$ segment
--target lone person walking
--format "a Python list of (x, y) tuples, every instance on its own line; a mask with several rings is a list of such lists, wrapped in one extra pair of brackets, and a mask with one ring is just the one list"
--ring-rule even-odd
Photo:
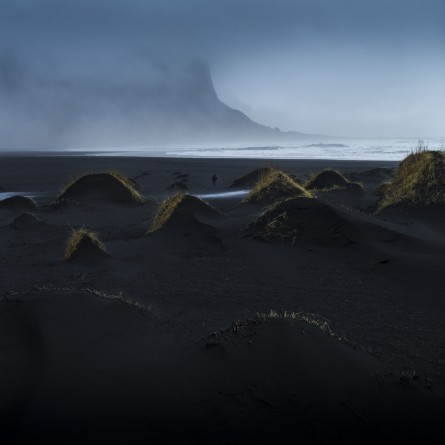
[(218, 178), (217, 177), (215, 172), (212, 177), (212, 180), (214, 188), (216, 187), (216, 182)]

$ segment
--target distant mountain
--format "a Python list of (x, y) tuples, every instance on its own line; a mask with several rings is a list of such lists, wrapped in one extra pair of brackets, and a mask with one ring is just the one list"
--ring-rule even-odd
[[(97, 148), (171, 146), (241, 143), (245, 144), (274, 143), (298, 139), (306, 135), (296, 132), (284, 132), (256, 123), (243, 113), (224, 104), (217, 96), (208, 67), (202, 63), (194, 63), (185, 70), (166, 69), (145, 81), (135, 82), (114, 80), (102, 81), (87, 79), (52, 79), (29, 76), (15, 67), (13, 73), (3, 70), (3, 83), (0, 75), (0, 94), (1, 104), (0, 113), (5, 117), (0, 123), (0, 134), (1, 148), (43, 148), (47, 149), (80, 148), (93, 149)], [(11, 83), (12, 73), (17, 80)]]
[[(303, 133), (293, 132), (285, 133), (257, 123), (241, 112), (228, 106), (218, 98), (208, 68), (202, 64), (194, 64), (184, 78), (183, 83), (169, 92), (172, 100), (165, 102), (165, 96), (161, 100), (166, 107), (162, 109), (162, 115), (169, 117), (168, 128), (163, 129), (170, 132), (173, 127), (178, 132), (175, 136), (196, 142), (260, 141), (280, 141), (292, 137), (297, 138), (303, 136)], [(158, 125), (150, 129), (154, 131), (163, 127)]]

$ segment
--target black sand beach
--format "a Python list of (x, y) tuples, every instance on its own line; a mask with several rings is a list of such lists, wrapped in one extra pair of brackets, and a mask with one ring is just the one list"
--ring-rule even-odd
[[(0, 402), (2, 431), (9, 443), (49, 442), (66, 443), (396, 443), (444, 443), (445, 402), (445, 273), (445, 230), (443, 213), (375, 213), (376, 187), (392, 178), (395, 162), (357, 161), (148, 158), (97, 156), (9, 156), (0, 158), (0, 192), (34, 197), (37, 208), (27, 208), (23, 202), (0, 206), (0, 361), (1, 365)], [(257, 218), (274, 203), (242, 202), (253, 185), (246, 179), (230, 185), (257, 168), (278, 168), (302, 184), (313, 174), (331, 167), (362, 187), (314, 191), (310, 206), (303, 196), (294, 198), (269, 221)], [(116, 194), (89, 196), (85, 189), (71, 190), (69, 199), (57, 199), (68, 182), (80, 175), (116, 171), (128, 178), (146, 202), (116, 201)], [(201, 196), (214, 210), (187, 204), (156, 231), (152, 225), (161, 201), (177, 191), (178, 184), (192, 196)], [(95, 233), (101, 243), (87, 242), (78, 256), (61, 262), (71, 231), (82, 228)], [(298, 229), (285, 233), (282, 225), (292, 217)], [(219, 177), (214, 188), (211, 175)], [(295, 209), (304, 209), (304, 219)]]

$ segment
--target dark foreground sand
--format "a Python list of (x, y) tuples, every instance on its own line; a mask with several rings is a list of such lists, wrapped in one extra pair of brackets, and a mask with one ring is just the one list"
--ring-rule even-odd
[[(0, 422), (5, 443), (163, 443), (445, 443), (445, 409), (445, 225), (441, 216), (410, 215), (374, 216), (369, 211), (376, 198), (371, 192), (388, 177), (388, 170), (396, 165), (388, 162), (227, 160), (50, 156), (52, 157), (0, 157), (0, 192), (37, 192), (37, 221), (18, 219), (21, 209), (0, 209)], [(160, 200), (169, 195), (167, 187), (181, 179), (193, 196), (240, 191), (229, 184), (255, 168), (274, 165), (301, 180), (329, 166), (364, 184), (366, 193), (358, 199), (336, 194), (319, 196), (336, 214), (326, 238), (302, 235), (294, 244), (254, 240), (243, 229), (264, 210), (255, 205), (239, 205), (242, 195), (206, 199), (224, 215), (214, 219), (201, 217), (195, 226), (173, 226), (146, 236)], [(76, 205), (49, 207), (68, 180), (78, 174), (116, 169), (136, 181), (148, 203), (136, 207), (97, 201)], [(97, 232), (110, 254), (102, 257), (91, 252), (81, 260), (65, 263), (60, 262), (70, 230), (84, 226)], [(326, 228), (330, 221), (314, 221), (313, 228)], [(331, 235), (339, 233), (349, 242), (338, 242)], [(214, 189), (210, 179), (215, 171), (219, 178)], [(285, 312), (313, 314), (282, 317)]]

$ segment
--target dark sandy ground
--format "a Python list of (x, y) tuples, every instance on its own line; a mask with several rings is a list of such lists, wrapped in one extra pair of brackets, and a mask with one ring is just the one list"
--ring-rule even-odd
[[(376, 199), (372, 192), (389, 174), (395, 162), (229, 160), (95, 157), (9, 157), (0, 158), (0, 192), (36, 193), (38, 223), (21, 225), (14, 219), (23, 212), (0, 208), (0, 406), (3, 432), (9, 443), (28, 443), (43, 440), (61, 443), (364, 443), (444, 443), (445, 393), (445, 273), (445, 227), (441, 215), (374, 216), (368, 211)], [(171, 193), (166, 189), (176, 181), (183, 181), (192, 195), (235, 192), (230, 183), (257, 167), (275, 166), (301, 180), (329, 166), (362, 183), (366, 192), (359, 200), (337, 194), (320, 194), (319, 199), (328, 204), (342, 220), (352, 242), (345, 244), (305, 238), (293, 245), (255, 240), (242, 230), (264, 210), (260, 206), (240, 205), (241, 195), (205, 199), (224, 215), (216, 219), (199, 218), (201, 225), (192, 228), (177, 226), (146, 236), (160, 201)], [(147, 201), (143, 206), (132, 206), (99, 202), (55, 208), (49, 206), (69, 179), (78, 174), (116, 169), (137, 182)], [(93, 256), (85, 261), (64, 263), (60, 260), (72, 228), (85, 227), (97, 232), (111, 256), (104, 258)], [(311, 317), (277, 317), (285, 312), (308, 313)], [(214, 189), (211, 180), (214, 171), (219, 178)]]

